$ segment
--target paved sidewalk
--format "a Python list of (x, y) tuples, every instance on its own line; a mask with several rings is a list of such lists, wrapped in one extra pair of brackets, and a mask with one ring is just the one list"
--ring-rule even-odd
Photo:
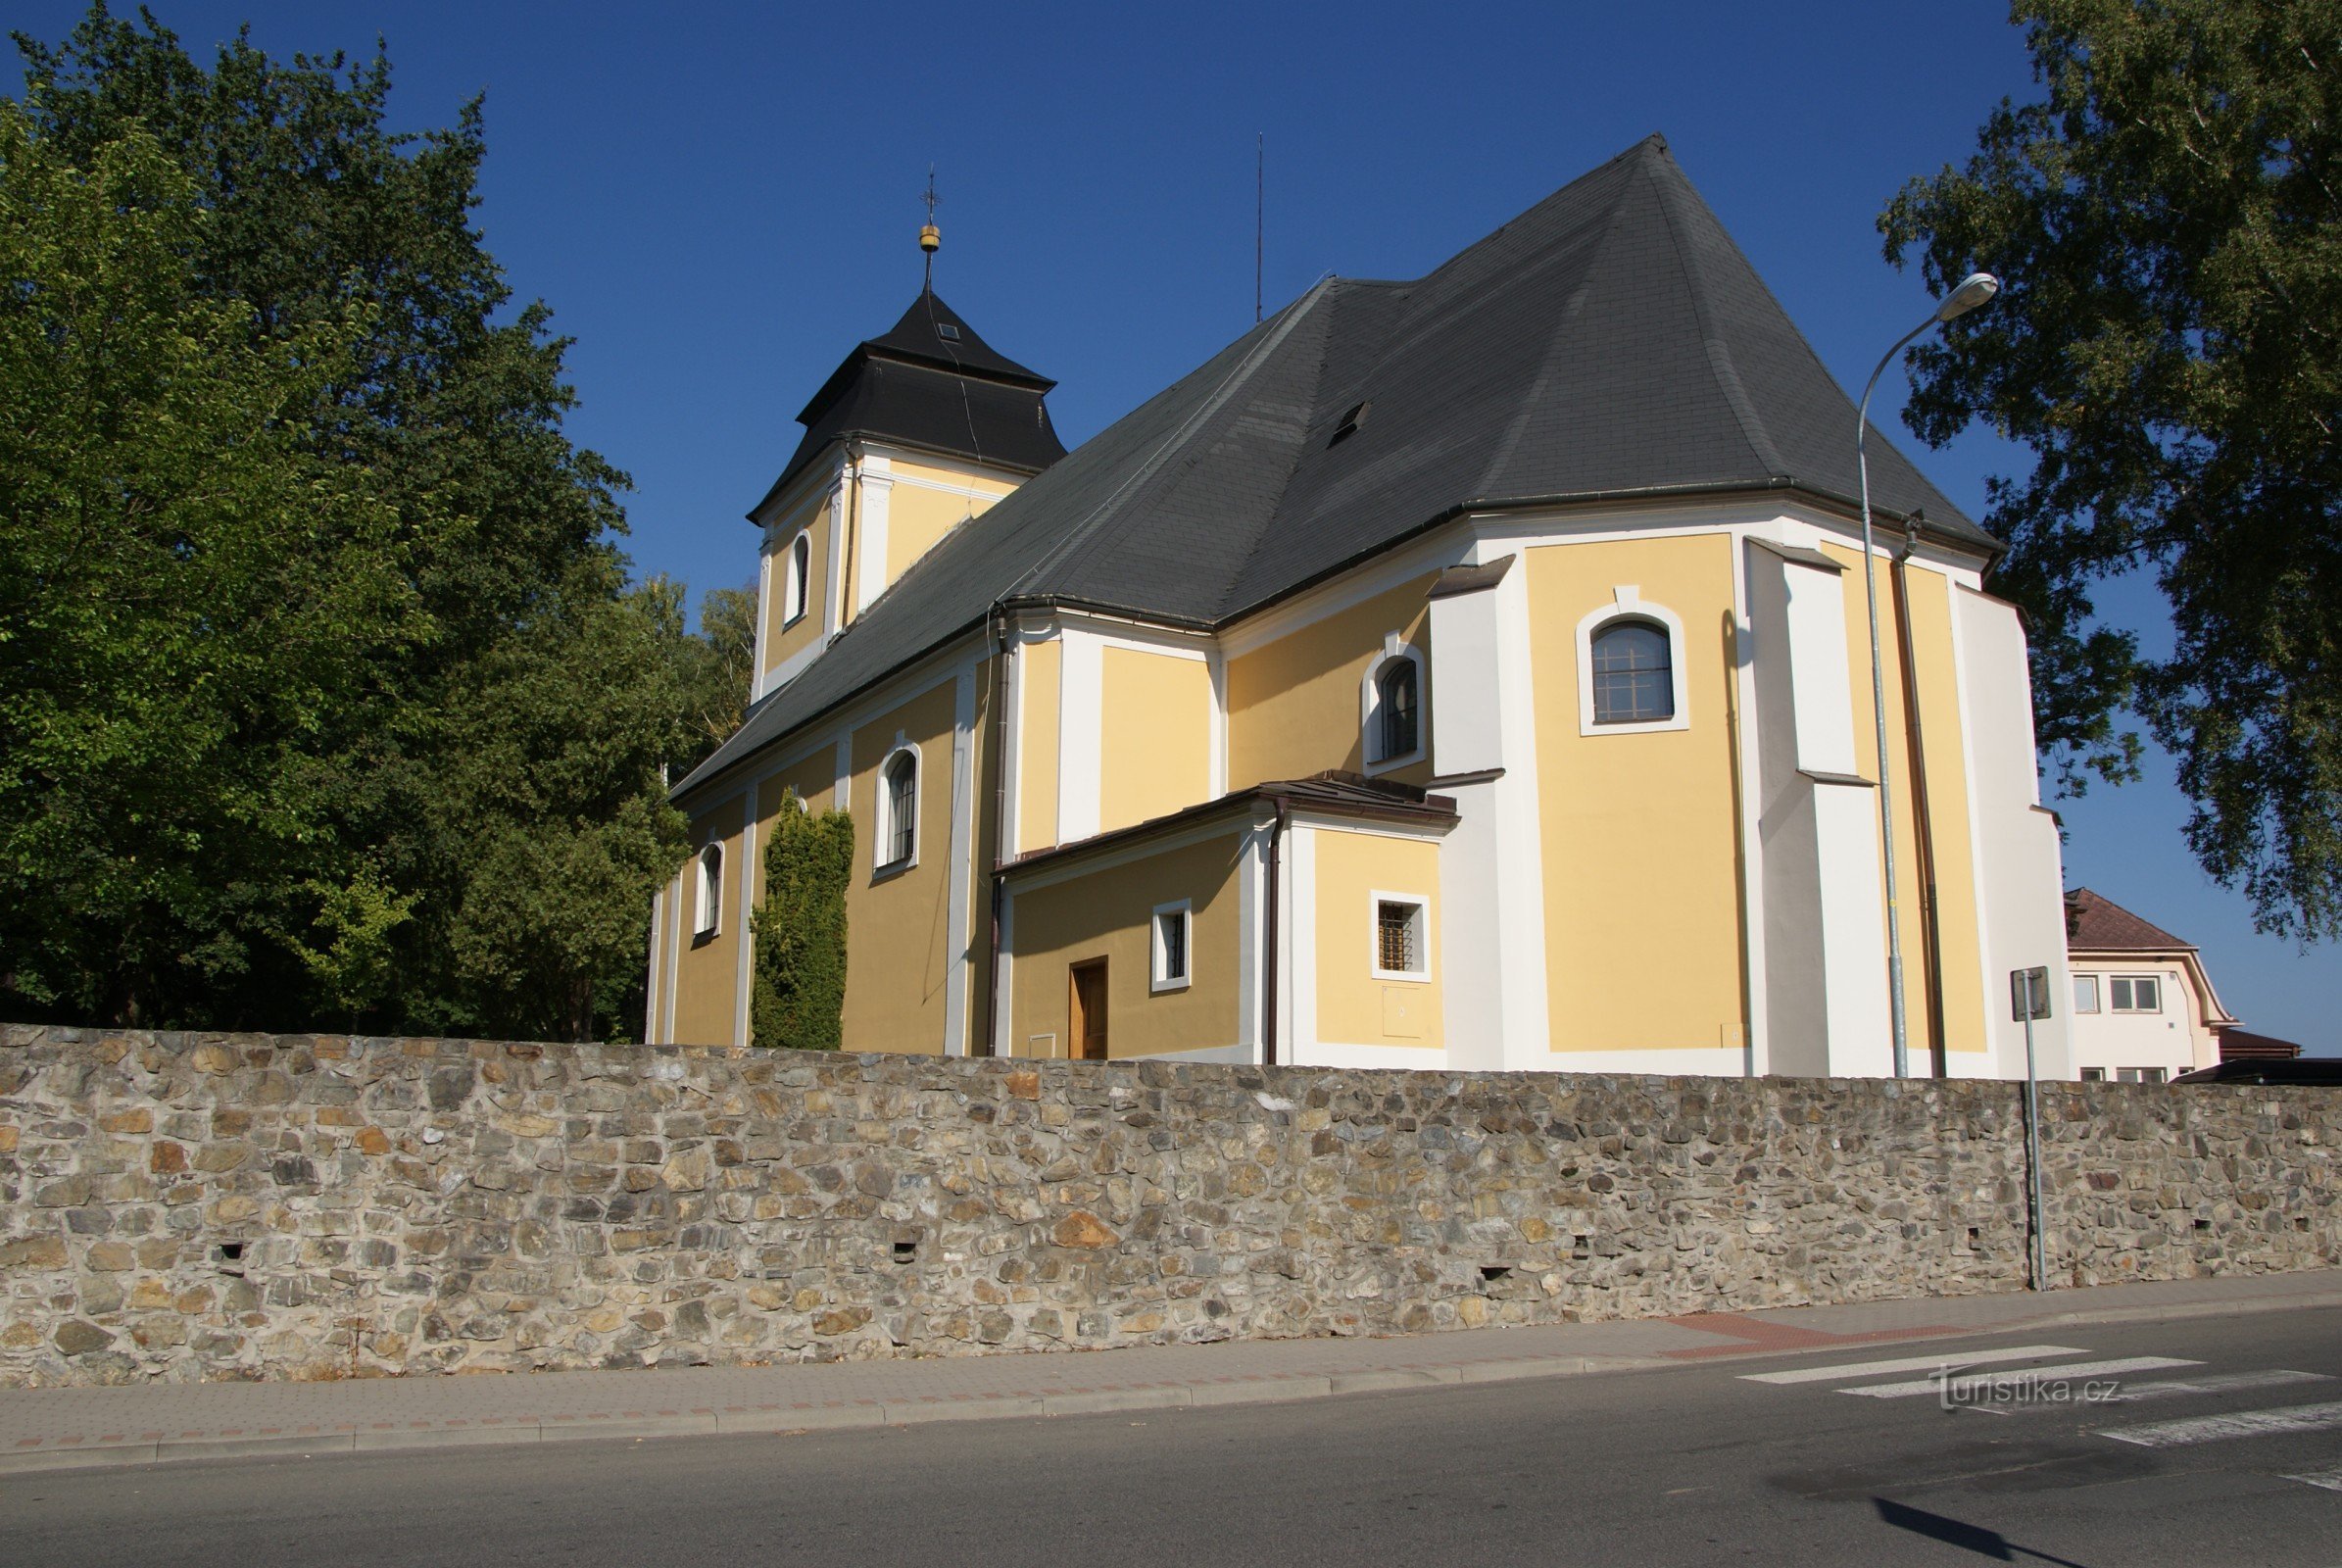
[(0, 1473), (274, 1453), (317, 1455), (386, 1448), (761, 1432), (1295, 1399), (1395, 1388), (1655, 1368), (1713, 1358), (1825, 1350), (1883, 1341), (1937, 1339), (2072, 1325), (2342, 1305), (2342, 1269), (2292, 1274), (2126, 1285), (2046, 1293), (1954, 1298), (1372, 1339), (1257, 1341), (1058, 1354), (1025, 1354), (734, 1368), (423, 1377), (311, 1384), (166, 1384), (105, 1389), (0, 1390)]

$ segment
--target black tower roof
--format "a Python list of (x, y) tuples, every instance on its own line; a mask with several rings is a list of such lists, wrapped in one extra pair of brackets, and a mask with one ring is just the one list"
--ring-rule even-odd
[(753, 518), (833, 441), (854, 436), (875, 437), (1029, 473), (1045, 469), (1066, 454), (1049, 420), (1044, 398), (1055, 382), (998, 353), (932, 290), (923, 290), (889, 332), (856, 345), (797, 417), (807, 431), (771, 489), (750, 514)]

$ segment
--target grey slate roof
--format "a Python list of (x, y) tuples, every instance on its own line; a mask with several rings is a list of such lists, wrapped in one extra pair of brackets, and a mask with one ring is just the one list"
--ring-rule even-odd
[[(680, 794), (984, 619), (997, 604), (1060, 603), (1206, 627), (1237, 618), (1461, 512), (1640, 492), (1792, 488), (1839, 499), (1856, 494), (1852, 406), (1656, 135), (1573, 182), (1422, 278), (1406, 281), (1327, 280), (937, 545), (789, 685), (753, 709), (743, 728), (677, 789)], [(1890, 515), (1925, 510), (1930, 532), (1990, 553), (1999, 549), (1873, 427), (1873, 502)], [(1371, 404), (1352, 433), (1333, 439), (1347, 412)]]

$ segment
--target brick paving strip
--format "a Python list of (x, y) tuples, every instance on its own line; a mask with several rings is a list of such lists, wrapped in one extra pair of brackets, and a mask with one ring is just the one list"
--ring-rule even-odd
[(1878, 1343), (2342, 1304), (2342, 1269), (2300, 1273), (2099, 1287), (2066, 1292), (1966, 1297), (1381, 1338), (1253, 1341), (1080, 1352), (634, 1371), (418, 1377), (319, 1383), (153, 1384), (133, 1387), (0, 1390), (0, 1474), (268, 1454), (314, 1455), (447, 1446), (764, 1433), (1289, 1400), (1434, 1386), (1657, 1368), (1721, 1357), (1778, 1355)]

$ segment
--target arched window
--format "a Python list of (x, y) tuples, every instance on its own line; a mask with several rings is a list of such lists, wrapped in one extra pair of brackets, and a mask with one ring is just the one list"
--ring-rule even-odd
[(1419, 701), (1419, 674), (1415, 662), (1402, 658), (1391, 662), (1378, 678), (1377, 728), (1379, 733), (1376, 761), (1386, 761), (1413, 755), (1419, 748), (1420, 706)]
[(801, 532), (794, 540), (790, 548), (784, 590), (784, 625), (793, 624), (806, 613), (809, 602), (809, 535)]
[(1380, 659), (1368, 664), (1360, 682), (1361, 754), (1369, 775), (1418, 761), (1425, 752), (1424, 703), (1425, 687), (1424, 654), (1403, 642), (1399, 632), (1386, 634)]
[(723, 853), (721, 845), (711, 843), (705, 847), (698, 858), (694, 927), (695, 938), (711, 937), (719, 931), (723, 885)]
[(1635, 617), (1613, 620), (1593, 634), (1590, 645), (1593, 721), (1600, 724), (1659, 722), (1675, 717), (1674, 685), (1670, 637), (1666, 627)]
[(907, 864), (914, 857), (916, 845), (918, 757), (914, 750), (905, 749), (893, 755), (882, 769), (879, 847), (881, 868)]

